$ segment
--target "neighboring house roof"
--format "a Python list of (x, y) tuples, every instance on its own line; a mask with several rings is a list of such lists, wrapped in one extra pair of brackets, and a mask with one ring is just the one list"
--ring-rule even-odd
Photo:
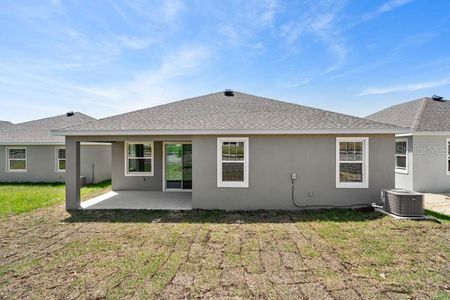
[(261, 97), (234, 91), (234, 96), (226, 96), (223, 91), (213, 94), (192, 98), (150, 108), (135, 111), (53, 131), (54, 134), (63, 135), (91, 135), (150, 134), (217, 134), (240, 133), (244, 134), (253, 133), (313, 133), (354, 132), (392, 133), (402, 130), (393, 125), (376, 122), (361, 118)]
[(430, 97), (426, 97), (420, 99), (411, 101), (397, 105), (392, 106), (366, 117), (368, 119), (372, 120), (409, 128), (410, 132), (446, 132), (450, 131), (450, 101), (442, 99), (434, 99)]
[(0, 119), (0, 129), (3, 128), (13, 125), (14, 125), (14, 124), (8, 121), (1, 121)]
[(0, 129), (0, 144), (19, 144), (23, 145), (30, 144), (64, 144), (64, 137), (51, 135), (50, 130), (91, 121), (95, 120), (94, 118), (78, 112), (74, 112), (72, 116), (68, 116), (67, 114), (43, 119), (20, 123)]

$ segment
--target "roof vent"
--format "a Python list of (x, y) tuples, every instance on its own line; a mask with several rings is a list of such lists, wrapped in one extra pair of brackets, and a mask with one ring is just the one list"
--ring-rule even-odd
[(444, 97), (436, 95), (433, 95), (432, 98), (432, 100), (437, 101), (445, 101), (443, 100), (444, 98)]
[(68, 112), (67, 111), (66, 116), (69, 117), (74, 116), (74, 112), (72, 111)]
[(226, 89), (224, 92), (224, 94), (225, 96), (230, 97), (234, 96), (234, 92), (230, 89)]

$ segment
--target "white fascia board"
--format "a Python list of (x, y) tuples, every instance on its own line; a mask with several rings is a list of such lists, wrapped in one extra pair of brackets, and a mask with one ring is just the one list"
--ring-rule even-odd
[(400, 134), (408, 131), (405, 129), (329, 129), (285, 130), (286, 129), (278, 130), (268, 130), (246, 129), (234, 129), (202, 130), (195, 129), (191, 130), (52, 130), (51, 133), (57, 136), (115, 136), (152, 135), (241, 135), (256, 134), (254, 135), (262, 134), (266, 135), (273, 134), (322, 134)]
[(450, 131), (434, 131), (432, 132), (413, 132), (412, 135), (415, 136), (446, 136), (450, 135)]
[(47, 142), (0, 142), (0, 145), (11, 146), (32, 146), (36, 145), (49, 146), (56, 146), (63, 145), (66, 143), (62, 142), (58, 142), (60, 143), (54, 142), (53, 143)]
[[(0, 142), (0, 146), (64, 146), (65, 144), (64, 142), (60, 143), (48, 143), (42, 142), (44, 143), (32, 142)], [(82, 142), (79, 144), (84, 145), (92, 145), (105, 146), (109, 146), (112, 144), (110, 143), (104, 142), (106, 143), (100, 142)]]

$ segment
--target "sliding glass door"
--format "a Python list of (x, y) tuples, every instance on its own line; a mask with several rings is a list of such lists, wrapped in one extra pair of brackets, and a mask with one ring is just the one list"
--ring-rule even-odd
[(165, 174), (164, 178), (165, 182), (165, 190), (192, 190), (192, 144), (188, 143), (164, 143), (165, 163)]

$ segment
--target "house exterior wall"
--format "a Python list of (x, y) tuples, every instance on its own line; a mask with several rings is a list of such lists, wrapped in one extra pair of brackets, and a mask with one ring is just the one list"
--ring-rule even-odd
[[(137, 190), (162, 191), (162, 141), (154, 141), (154, 151), (153, 155), (154, 163), (154, 172), (153, 176), (125, 176), (125, 154), (124, 141), (120, 141), (112, 143), (112, 157), (113, 161), (112, 172), (112, 190)], [(136, 141), (131, 136), (127, 141)], [(147, 137), (147, 141), (154, 139), (150, 137)]]
[[(380, 189), (393, 188), (395, 183), (394, 162), (394, 134), (385, 134), (381, 135), (358, 135), (369, 137), (369, 188), (336, 188), (336, 137), (357, 136), (350, 135), (246, 135), (249, 139), (249, 188), (217, 188), (217, 136), (164, 136), (70, 137), (68, 141), (107, 141), (112, 143), (112, 178), (113, 190), (162, 190), (162, 141), (192, 141), (193, 151), (192, 161), (193, 167), (193, 187), (192, 204), (193, 208), (235, 210), (280, 209), (296, 209), (291, 202), (291, 172), (297, 173), (295, 184), (295, 200), (298, 205), (309, 205), (326, 206), (331, 205), (342, 206), (356, 204), (370, 204), (379, 201)], [(154, 176), (125, 176), (124, 141), (154, 141)]]
[(111, 145), (85, 145), (81, 144), (80, 148), (80, 152), (81, 176), (85, 176), (87, 179), (87, 183), (95, 183), (111, 179), (111, 167), (112, 163), (111, 156)]
[(431, 192), (435, 193), (450, 192), (450, 175), (447, 175), (447, 166), (446, 143), (448, 136), (416, 136), (413, 137), (414, 146), (413, 161), (413, 190), (420, 192)]
[[(7, 172), (7, 163), (6, 148), (11, 146), (6, 146), (0, 145), (0, 182), (64, 182), (65, 178), (65, 172), (56, 172), (56, 155), (55, 150), (57, 146), (53, 145), (33, 145), (25, 146), (27, 149), (27, 173)], [(81, 145), (81, 176), (87, 176), (87, 183), (91, 183), (93, 178), (92, 166), (94, 163), (94, 182), (99, 182), (111, 178), (111, 147), (107, 145)]]
[(413, 190), (413, 180), (414, 164), (413, 155), (414, 143), (412, 136), (408, 136), (410, 137), (402, 137), (402, 139), (407, 139), (408, 145), (408, 150), (407, 154), (408, 160), (407, 173), (401, 173), (396, 171), (395, 176), (395, 187), (399, 189)]
[[(193, 208), (210, 209), (241, 210), (272, 209), (295, 209), (291, 202), (291, 172), (297, 173), (297, 179), (295, 183), (295, 200), (298, 205), (336, 205), (369, 204), (379, 201), (380, 190), (386, 188), (393, 188), (395, 180), (394, 165), (394, 135), (369, 135), (369, 188), (363, 189), (336, 188), (336, 135), (312, 135), (268, 136), (253, 135), (249, 136), (249, 188), (217, 188), (217, 136), (196, 136), (192, 137), (193, 147)], [(312, 197), (307, 194), (311, 192)]]

